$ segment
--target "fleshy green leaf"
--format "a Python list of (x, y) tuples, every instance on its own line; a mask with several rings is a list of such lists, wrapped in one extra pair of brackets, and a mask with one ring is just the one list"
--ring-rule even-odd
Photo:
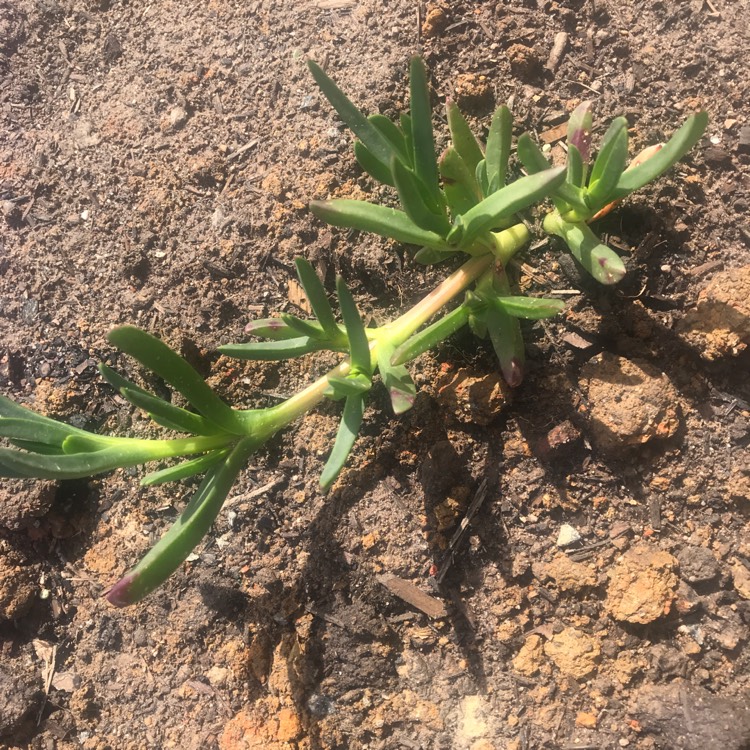
[(611, 195), (612, 200), (621, 199), (653, 180), (679, 161), (699, 140), (705, 131), (708, 123), (708, 113), (700, 112), (689, 117), (685, 123), (672, 137), (662, 149), (639, 166), (626, 170), (619, 179), (617, 186)]
[(410, 67), (410, 95), (411, 133), (413, 140), (414, 166), (416, 175), (426, 186), (436, 204), (440, 205), (441, 199), (438, 181), (438, 170), (433, 132), (431, 109), (426, 69), (422, 60), (416, 56), (411, 58)]
[[(517, 155), (530, 175), (541, 173), (550, 169), (550, 164), (541, 150), (527, 132), (519, 138), (517, 146)], [(565, 206), (557, 202), (561, 199), (571, 207), (589, 213), (589, 208), (584, 199), (584, 192), (569, 181), (565, 180), (555, 188), (553, 198), (558, 209), (565, 211)]]
[(466, 306), (461, 305), (441, 318), (439, 320), (410, 337), (393, 352), (391, 359), (392, 365), (401, 365), (413, 359), (432, 348), (449, 337), (468, 322), (470, 311)]
[(444, 262), (452, 257), (456, 254), (456, 250), (442, 251), (427, 247), (424, 247), (414, 255), (414, 261), (423, 265), (430, 265)]
[(369, 343), (363, 322), (352, 295), (342, 277), (337, 277), (336, 285), (344, 326), (348, 337), (351, 366), (356, 373), (363, 373), (369, 376), (372, 374), (372, 367)]
[(98, 436), (84, 430), (62, 423), (33, 411), (3, 396), (0, 396), (0, 424), (6, 419), (13, 419), (29, 421), (48, 427), (52, 430), (56, 430), (62, 426), (65, 431), (65, 435), (79, 435), (83, 437), (93, 437), (103, 441), (116, 439)]
[(495, 298), (494, 302), (502, 307), (504, 311), (513, 317), (533, 320), (551, 317), (557, 314), (563, 310), (565, 306), (564, 302), (560, 300), (549, 298), (536, 298), (520, 296), (500, 296)]
[(177, 570), (209, 530), (218, 515), (237, 476), (244, 466), (249, 456), (258, 446), (252, 438), (241, 439), (224, 460), (210, 469), (200, 486), (178, 519), (169, 530), (135, 567), (130, 571), (107, 592), (106, 597), (111, 604), (122, 607), (138, 602), (168, 579), (170, 575)]
[(325, 394), (334, 400), (340, 400), (348, 397), (354, 395), (362, 394), (368, 392), (372, 386), (372, 382), (370, 377), (362, 373), (356, 373), (345, 376), (335, 375), (329, 375), (327, 378), (329, 386)]
[(475, 174), (476, 180), (484, 197), (488, 196), (490, 194), (487, 173), (487, 167), (486, 160), (482, 159), (477, 165)]
[(391, 144), (395, 156), (406, 166), (413, 166), (411, 151), (407, 149), (406, 139), (402, 130), (394, 123), (385, 116), (380, 114), (373, 114), (367, 118), (371, 123), (383, 136)]
[(215, 451), (161, 470), (150, 473), (142, 478), (140, 482), (141, 486), (153, 486), (173, 481), (177, 481), (204, 473), (224, 459), (228, 455), (229, 449)]
[(325, 342), (328, 338), (320, 325), (312, 321), (301, 319), (293, 315), (285, 313), (281, 313), (280, 318), (291, 328), (297, 331), (298, 336), (307, 337)]
[(354, 150), (355, 158), (363, 170), (377, 181), (395, 188), (393, 176), (389, 166), (387, 166), (377, 159), (361, 141), (356, 140), (354, 144)]
[(455, 217), (461, 215), (469, 210), (479, 202), (483, 197), (475, 176), (475, 169), (470, 170), (467, 164), (454, 147), (448, 147), (443, 154), (439, 163), (440, 172), (443, 179), (443, 190), (452, 214)]
[(455, 102), (447, 99), (446, 106), (447, 118), (453, 146), (463, 160), (470, 171), (475, 174), (477, 166), (484, 157), (481, 145), (477, 140)]
[(610, 196), (625, 169), (628, 152), (628, 145), (627, 122), (624, 118), (617, 118), (610, 127), (605, 137), (600, 151), (593, 165), (589, 181), (588, 194), (591, 204), (594, 209), (602, 206), (610, 200)]
[(124, 467), (134, 466), (161, 458), (159, 454), (155, 455), (152, 446), (148, 443), (158, 441), (137, 441), (140, 445), (129, 445), (122, 439), (124, 444), (108, 447), (94, 452), (59, 455), (44, 455), (24, 453), (12, 449), (0, 448), (0, 475), (8, 477), (30, 477), (44, 479), (78, 479)]
[(308, 60), (308, 66), (318, 86), (346, 125), (350, 128), (378, 161), (388, 168), (394, 150), (391, 145), (378, 129), (367, 118), (346, 96), (318, 65), (314, 61)]
[(441, 236), (436, 233), (422, 229), (413, 222), (404, 212), (383, 206), (366, 202), (346, 199), (337, 199), (328, 201), (313, 201), (310, 205), (311, 213), (332, 226), (347, 227), (370, 232), (408, 244), (431, 247), (440, 250), (450, 249)]
[(14, 441), (21, 441), (46, 445), (57, 450), (64, 451), (65, 441), (72, 436), (85, 435), (91, 445), (95, 445), (94, 450), (100, 450), (113, 444), (113, 439), (76, 430), (63, 423), (50, 420), (46, 422), (30, 419), (14, 417), (5, 417), (0, 420), (0, 437), (4, 437)]
[(467, 247), (483, 233), (497, 228), (499, 220), (516, 213), (541, 200), (561, 185), (565, 179), (565, 167), (558, 167), (524, 177), (494, 193), (463, 215), (463, 232), (460, 241), (462, 247)]
[(488, 332), (494, 349), (499, 361), (502, 374), (507, 383), (512, 387), (518, 386), (522, 381), (524, 372), (525, 352), (524, 345), (518, 320), (510, 315), (499, 305), (490, 305), (486, 310), (484, 315)]
[(228, 344), (218, 347), (218, 351), (228, 356), (239, 359), (255, 361), (278, 361), (298, 357), (313, 352), (332, 348), (330, 343), (307, 337), (301, 337), (280, 341), (258, 342), (251, 342), (239, 344)]
[(486, 164), (489, 193), (493, 193), (500, 189), (504, 186), (511, 146), (512, 128), (512, 115), (507, 106), (503, 105), (497, 109), (493, 117), (487, 141), (486, 156)]
[(340, 337), (341, 332), (335, 318), (324, 287), (313, 267), (308, 261), (300, 257), (295, 260), (296, 269), (302, 286), (310, 303), (313, 312), (329, 339), (335, 340)]
[(214, 393), (197, 371), (175, 352), (160, 340), (137, 328), (130, 326), (122, 326), (112, 330), (107, 339), (122, 351), (130, 355), (163, 379), (184, 396), (193, 407), (208, 420), (230, 433), (240, 434), (244, 432), (242, 418)]
[(526, 170), (530, 175), (550, 169), (551, 165), (529, 133), (524, 133), (519, 138), (517, 144), (517, 155)]
[(299, 337), (299, 333), (285, 324), (279, 317), (275, 318), (259, 319), (246, 324), (245, 332), (261, 338), (267, 338), (278, 341), (291, 339)]
[(413, 407), (416, 395), (416, 387), (406, 367), (402, 365), (394, 365), (391, 361), (394, 349), (392, 344), (381, 343), (377, 350), (378, 368), (385, 387), (389, 395), (394, 413), (398, 416)]
[(342, 418), (332, 451), (326, 463), (320, 478), (320, 485), (323, 490), (327, 490), (334, 482), (346, 462), (361, 427), (365, 405), (365, 398), (363, 394), (349, 396), (346, 400)]
[(566, 222), (555, 214), (549, 214), (544, 220), (543, 227), (547, 232), (561, 237), (566, 243), (572, 254), (593, 277), (601, 283), (609, 285), (614, 284), (622, 279), (626, 271), (623, 261), (615, 252), (601, 242), (588, 225), (582, 222)]
[(580, 151), (573, 145), (569, 145), (567, 157), (567, 182), (578, 188), (583, 186), (586, 172), (584, 163)]
[(399, 115), (399, 120), (402, 132), (404, 136), (407, 151), (411, 156), (411, 160), (410, 167), (414, 166), (413, 158), (414, 150), (414, 146), (412, 126), (412, 119), (409, 114), (403, 113)]
[(433, 203), (428, 203), (430, 197), (426, 190), (414, 173), (395, 159), (390, 163), (400, 201), (408, 217), (421, 229), (432, 232), (442, 237), (448, 234), (450, 227), (447, 217), (441, 213), (439, 207)]
[(590, 152), (592, 121), (592, 116), (591, 109), (592, 105), (590, 101), (583, 101), (572, 113), (568, 122), (567, 137), (567, 143), (569, 147), (575, 147), (579, 153), (584, 163), (588, 163), (590, 159)]
[[(623, 117), (617, 117), (610, 125), (602, 140), (597, 158), (594, 163), (589, 180), (590, 186), (601, 178), (609, 160), (611, 151), (616, 145), (616, 141), (621, 138), (623, 130), (627, 135), (627, 120)], [(627, 138), (625, 146), (627, 147)]]
[(148, 413), (151, 418), (158, 424), (167, 428), (198, 435), (213, 435), (220, 431), (217, 426), (199, 415), (174, 405), (141, 388), (104, 364), (99, 364), (99, 371), (104, 379), (132, 404)]
[(216, 435), (223, 431), (217, 428), (218, 427), (201, 416), (175, 406), (140, 389), (134, 390), (124, 386), (120, 391), (121, 395), (131, 403), (144, 411), (157, 423), (169, 429), (196, 435)]
[[(9, 438), (9, 442), (14, 446), (28, 452), (51, 456), (54, 455), (65, 455), (61, 445), (55, 445), (26, 440)], [(3, 473), (0, 468), (0, 476), (11, 476)]]

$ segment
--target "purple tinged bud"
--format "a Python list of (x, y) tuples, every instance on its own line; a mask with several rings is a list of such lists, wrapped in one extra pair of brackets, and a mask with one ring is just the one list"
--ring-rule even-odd
[(278, 330), (284, 328), (285, 326), (284, 322), (280, 319), (274, 318), (262, 319), (250, 321), (245, 328), (245, 332), (250, 333), (260, 330)]
[(108, 590), (104, 595), (108, 602), (113, 605), (120, 608), (131, 605), (135, 601), (131, 593), (130, 588), (135, 581), (137, 576), (132, 573), (123, 577)]
[(589, 100), (580, 104), (572, 113), (568, 123), (567, 140), (570, 145), (574, 145), (579, 151), (584, 163), (588, 163), (590, 159), (591, 133), (592, 125), (592, 116), (591, 112), (592, 104)]
[(504, 367), (504, 376), (507, 382), (510, 387), (516, 387), (520, 385), (523, 379), (523, 364), (518, 358), (513, 357), (510, 361), (508, 366)]
[(396, 414), (400, 414), (412, 408), (415, 402), (415, 395), (394, 387), (390, 389), (390, 395), (394, 411)]

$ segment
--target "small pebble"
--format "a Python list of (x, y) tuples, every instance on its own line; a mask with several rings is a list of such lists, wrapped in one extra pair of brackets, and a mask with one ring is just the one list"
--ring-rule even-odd
[(562, 525), (556, 542), (556, 546), (563, 548), (579, 542), (582, 538), (580, 533), (573, 527), (567, 524)]
[(170, 112), (169, 117), (169, 121), (172, 128), (177, 129), (183, 126), (187, 120), (188, 115), (185, 109), (179, 106), (174, 106)]

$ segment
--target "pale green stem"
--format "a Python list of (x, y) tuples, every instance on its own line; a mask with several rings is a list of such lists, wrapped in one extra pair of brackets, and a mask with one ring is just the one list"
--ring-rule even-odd
[(192, 437), (166, 440), (158, 440), (135, 438), (112, 438), (111, 443), (121, 445), (126, 444), (128, 448), (138, 448), (142, 446), (148, 449), (154, 460), (201, 453), (226, 446), (238, 439), (236, 435), (221, 434), (209, 436)]
[[(395, 348), (405, 341), (449, 302), (463, 292), (487, 270), (496, 260), (495, 255), (487, 253), (469, 260), (437, 286), (434, 290), (412, 308), (391, 323), (377, 329), (370, 344), (373, 362), (377, 361), (377, 348), (380, 341), (387, 341)], [(308, 412), (323, 399), (329, 386), (328, 376), (346, 376), (351, 366), (347, 358), (324, 376), (284, 402), (268, 410), (263, 421), (270, 431), (276, 431)], [(502, 256), (509, 258), (529, 240), (529, 232), (523, 224), (518, 224), (495, 235), (495, 246), (501, 249)]]

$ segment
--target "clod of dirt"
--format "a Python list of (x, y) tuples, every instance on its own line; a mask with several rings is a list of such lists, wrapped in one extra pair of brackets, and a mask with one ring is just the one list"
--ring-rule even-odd
[(688, 343), (696, 348), (704, 359), (711, 361), (724, 356), (736, 356), (746, 349), (750, 340), (750, 265), (717, 273), (705, 289), (700, 292), (696, 308), (688, 313), (678, 326), (676, 330)]
[(681, 577), (686, 581), (691, 584), (708, 582), (717, 578), (720, 572), (719, 564), (712, 552), (704, 547), (687, 546), (680, 551), (677, 558), (679, 563)]
[(57, 484), (50, 481), (4, 479), (0, 484), (0, 525), (12, 530), (16, 530), (31, 525), (34, 520), (43, 516), (47, 513), (54, 502)]
[(295, 711), (289, 707), (280, 708), (269, 705), (267, 699), (252, 709), (243, 709), (226, 725), (220, 741), (220, 750), (286, 750), (290, 748), (297, 750), (304, 750), (309, 747), (308, 741), (302, 738), (302, 726)]
[(20, 729), (25, 721), (32, 721), (33, 714), (38, 710), (39, 702), (43, 695), (39, 681), (30, 670), (18, 668), (15, 664), (7, 662), (0, 664), (0, 737), (5, 737), (13, 733), (20, 733)]
[(599, 642), (594, 638), (581, 631), (571, 627), (567, 627), (560, 632), (555, 634), (544, 646), (544, 652), (555, 664), (560, 671), (577, 679), (583, 679), (595, 672), (601, 651)]
[(750, 745), (750, 710), (744, 703), (732, 701), (712, 694), (700, 687), (679, 680), (666, 685), (646, 685), (632, 698), (630, 710), (643, 729), (660, 737), (662, 743), (656, 746), (674, 750), (703, 750), (709, 748), (721, 748), (725, 750), (743, 750)]
[(531, 635), (526, 640), (516, 656), (513, 660), (513, 667), (516, 672), (530, 677), (538, 673), (542, 668), (544, 664), (544, 646), (542, 637), (539, 635)]
[(308, 750), (310, 744), (308, 739), (304, 737), (303, 718), (298, 712), (294, 699), (296, 688), (294, 681), (294, 671), (290, 662), (293, 641), (291, 637), (285, 637), (273, 653), (273, 662), (268, 680), (270, 694), (241, 710), (226, 725), (219, 741), (220, 750)]
[(736, 562), (731, 569), (734, 586), (738, 593), (745, 599), (750, 599), (750, 570), (741, 562)]
[(701, 606), (701, 599), (697, 592), (683, 580), (679, 583), (674, 604), (675, 611), (682, 616), (696, 612)]
[(731, 499), (750, 501), (750, 466), (738, 466), (733, 468), (727, 486), (727, 496)]
[(508, 48), (506, 54), (511, 67), (511, 70), (515, 76), (522, 80), (527, 80), (539, 73), (542, 67), (542, 62), (537, 56), (533, 48), (527, 46), (519, 43), (515, 43)]
[(428, 3), (425, 14), (425, 18), (422, 25), (421, 32), (424, 38), (436, 37), (442, 33), (448, 23), (449, 18), (446, 6), (441, 3)]
[(21, 227), (23, 222), (23, 212), (20, 206), (11, 201), (3, 201), (0, 205), (0, 209), (7, 225), (12, 229), (17, 229)]
[(432, 701), (425, 700), (412, 690), (405, 690), (391, 696), (378, 706), (373, 716), (373, 726), (384, 726), (395, 723), (405, 724), (410, 723), (436, 731), (443, 729), (444, 724), (438, 704)]
[(641, 543), (636, 545), (623, 555), (609, 574), (610, 579), (605, 606), (614, 619), (633, 623), (646, 624), (654, 621), (668, 613), (675, 598), (679, 578), (675, 572), (678, 562), (673, 556), (646, 543)]
[(490, 109), (495, 101), (492, 87), (486, 76), (469, 73), (457, 75), (454, 91), (457, 104), (462, 111), (471, 112), (478, 109)]
[(188, 113), (182, 106), (175, 106), (170, 111), (168, 121), (170, 126), (173, 130), (177, 130), (184, 126), (188, 118)]
[(587, 362), (581, 370), (580, 384), (588, 398), (590, 425), (594, 440), (600, 449), (609, 453), (618, 453), (625, 449), (647, 443), (655, 439), (671, 438), (677, 431), (681, 422), (681, 412), (676, 391), (665, 374), (649, 363), (641, 360), (631, 360), (608, 353), (603, 353)]
[(0, 544), (0, 621), (15, 619), (24, 615), (30, 609), (36, 593), (35, 576), (35, 569), (27, 564), (20, 552), (6, 539), (1, 539)]
[(559, 590), (571, 592), (578, 591), (585, 587), (596, 585), (597, 578), (594, 571), (586, 565), (573, 561), (566, 554), (559, 553), (548, 563), (533, 564), (532, 569), (535, 575), (542, 580), (553, 580)]
[(479, 695), (466, 695), (461, 702), (461, 721), (459, 729), (459, 741), (463, 741), (462, 744), (468, 741), (476, 740), (484, 736), (488, 733), (488, 719), (491, 714), (491, 707), (483, 697)]
[(582, 435), (572, 422), (565, 420), (551, 429), (547, 433), (541, 440), (537, 446), (537, 451), (545, 460), (558, 460), (563, 458), (570, 454), (580, 443)]
[(454, 417), (460, 422), (485, 426), (495, 420), (509, 403), (511, 398), (511, 390), (499, 374), (495, 373), (479, 375), (469, 368), (462, 368), (455, 372), (442, 373), (436, 380), (437, 400), (444, 407), (451, 411)]

